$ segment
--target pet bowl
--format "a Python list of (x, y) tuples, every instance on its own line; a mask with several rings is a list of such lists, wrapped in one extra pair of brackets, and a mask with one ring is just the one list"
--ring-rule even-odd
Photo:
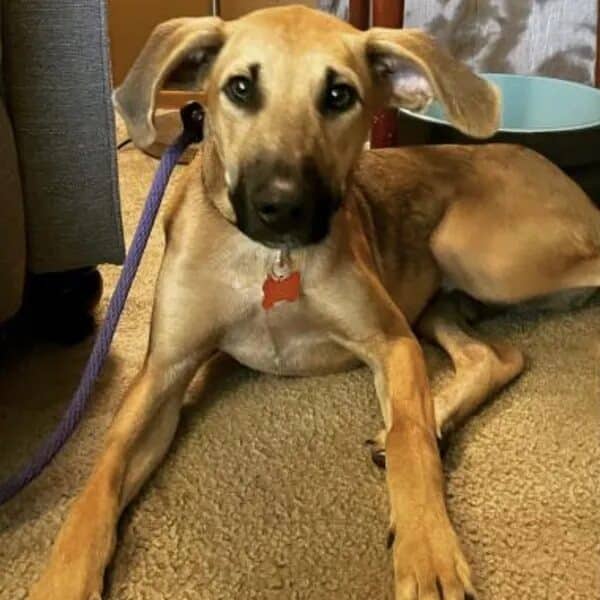
[(399, 111), (399, 145), (454, 143), (487, 143), (491, 142), (516, 143), (532, 148), (550, 159), (578, 181), (593, 198), (600, 201), (600, 89), (564, 80), (543, 77), (506, 74), (482, 74), (500, 89), (502, 100), (502, 117), (500, 130), (489, 140), (475, 140), (453, 129), (446, 120), (441, 106), (434, 101), (423, 114), (405, 110)]

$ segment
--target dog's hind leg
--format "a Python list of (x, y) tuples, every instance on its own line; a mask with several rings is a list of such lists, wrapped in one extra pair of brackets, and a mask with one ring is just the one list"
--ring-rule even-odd
[(460, 197), (448, 209), (431, 237), (431, 250), (441, 271), (454, 287), (483, 302), (505, 304), (521, 303), (564, 291), (600, 286), (600, 211), (574, 182), (569, 179), (554, 165), (531, 151), (510, 146), (484, 147), (479, 151), (478, 173), (486, 183), (481, 190)]
[(453, 363), (455, 374), (448, 383), (434, 398), (436, 425), (440, 436), (453, 430), (469, 416), (488, 398), (520, 374), (524, 366), (523, 355), (518, 349), (504, 342), (490, 341), (486, 340), (469, 326), (455, 294), (439, 296), (428, 308), (418, 324), (419, 332), (441, 346), (449, 355)]
[(590, 260), (585, 260), (573, 266), (565, 275), (563, 281), (564, 289), (587, 288), (589, 294), (589, 288), (600, 288), (600, 245), (599, 243), (598, 256)]

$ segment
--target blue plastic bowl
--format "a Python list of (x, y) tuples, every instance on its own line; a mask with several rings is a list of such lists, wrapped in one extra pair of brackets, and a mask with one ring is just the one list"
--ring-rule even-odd
[[(531, 134), (543, 132), (562, 132), (600, 127), (600, 90), (581, 84), (563, 80), (544, 77), (503, 74), (485, 74), (482, 76), (494, 83), (500, 89), (503, 101), (501, 131), (522, 134)], [(427, 121), (447, 125), (441, 106), (434, 102), (425, 114), (419, 115), (406, 110), (405, 112)]]
[(441, 106), (435, 102), (423, 114), (405, 110), (399, 111), (399, 145), (451, 143), (487, 143), (491, 142), (518, 143), (536, 150), (560, 166), (578, 181), (586, 191), (596, 199), (600, 199), (600, 89), (564, 80), (543, 77), (506, 74), (482, 74), (498, 86), (502, 96), (502, 119), (500, 131), (488, 140), (475, 140), (453, 129), (446, 120)]

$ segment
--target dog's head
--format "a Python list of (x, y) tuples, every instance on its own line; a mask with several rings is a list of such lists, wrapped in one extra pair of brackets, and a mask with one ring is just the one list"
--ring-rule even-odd
[(115, 92), (115, 103), (126, 122), (132, 139), (143, 148), (153, 143), (156, 134), (153, 123), (155, 98), (161, 87), (202, 90), (206, 95), (207, 133), (213, 141), (223, 167), (222, 193), (214, 200), (221, 212), (251, 238), (271, 246), (296, 246), (320, 242), (327, 234), (331, 217), (341, 203), (353, 164), (363, 148), (374, 112), (387, 105), (420, 109), (436, 96), (443, 105), (451, 122), (460, 130), (478, 138), (493, 134), (498, 124), (499, 104), (495, 89), (436, 46), (430, 37), (420, 31), (374, 28), (364, 33), (327, 14), (299, 6), (260, 10), (235, 21), (226, 22), (214, 17), (173, 19), (157, 26), (121, 87)]

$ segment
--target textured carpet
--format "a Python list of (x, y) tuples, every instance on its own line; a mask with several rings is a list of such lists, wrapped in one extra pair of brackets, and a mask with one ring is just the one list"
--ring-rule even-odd
[[(240, 368), (185, 413), (173, 450), (122, 521), (118, 550), (107, 583), (107, 598), (120, 600), (173, 599), (229, 600), (262, 599), (337, 599), (378, 600), (391, 598), (391, 559), (386, 548), (387, 500), (383, 476), (372, 464), (362, 442), (378, 430), (380, 421), (371, 378), (366, 368), (336, 376), (303, 379), (266, 377)], [(525, 599), (600, 599), (600, 304), (566, 314), (505, 316), (481, 324), (487, 332), (510, 339), (527, 353), (530, 366), (520, 379), (491, 402), (455, 436), (446, 461), (450, 512), (462, 538), (482, 600)], [(84, 482), (116, 404), (144, 357), (153, 285), (161, 254), (162, 233), (155, 231), (107, 365), (83, 424), (49, 470), (0, 512), (0, 599), (19, 600), (38, 573), (71, 499)], [(0, 476), (23, 461), (59, 416), (75, 384), (91, 344), (66, 349), (24, 341), (2, 352), (0, 362)], [(125, 230), (130, 235), (157, 162), (129, 147), (119, 153)], [(435, 389), (449, 373), (448, 361), (436, 349), (426, 348)], [(106, 286), (101, 312), (119, 271), (116, 267), (104, 267)]]

